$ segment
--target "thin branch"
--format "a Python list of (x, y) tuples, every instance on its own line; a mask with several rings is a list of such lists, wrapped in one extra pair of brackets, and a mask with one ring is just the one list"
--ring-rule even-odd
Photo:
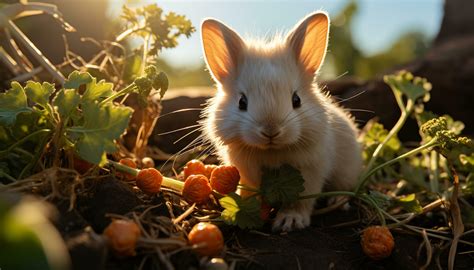
[(52, 75), (54, 79), (58, 81), (61, 85), (65, 83), (65, 78), (56, 68), (41, 52), (27, 36), (11, 21), (9, 21), (7, 27), (11, 32), (14, 38), (21, 42), (22, 44), (32, 55), (40, 64), (42, 66)]

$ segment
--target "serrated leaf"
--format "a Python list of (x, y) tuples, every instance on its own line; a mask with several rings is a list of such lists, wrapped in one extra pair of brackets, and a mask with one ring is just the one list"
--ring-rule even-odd
[(25, 92), (28, 98), (35, 103), (39, 104), (40, 105), (44, 108), (46, 108), (49, 102), (49, 99), (51, 95), (54, 91), (55, 89), (53, 84), (46, 82), (41, 83), (32, 81), (28, 81), (25, 87)]
[(85, 72), (73, 71), (68, 77), (64, 85), (64, 88), (69, 89), (78, 89), (81, 85), (86, 84), (92, 82), (93, 78), (89, 73)]
[(113, 93), (112, 88), (113, 90), (113, 85), (112, 83), (108, 83), (103, 80), (102, 80), (97, 83), (96, 78), (93, 78), (91, 82), (87, 84), (86, 89), (82, 97), (82, 102), (89, 102), (100, 101), (112, 95)]
[(304, 180), (300, 172), (292, 166), (286, 164), (277, 169), (271, 168), (264, 168), (262, 174), (262, 181), (260, 189), (264, 198), (271, 206), (276, 207), (287, 206), (297, 201), (300, 193), (304, 191)]
[(125, 131), (127, 127), (133, 110), (127, 107), (120, 107), (109, 104), (101, 106), (96, 102), (83, 104), (84, 125), (80, 127), (75, 127), (68, 129), (69, 137), (73, 141), (77, 136), (78, 138), (75, 146), (78, 153), (81, 158), (92, 163), (102, 165), (106, 160), (105, 153), (110, 153), (116, 151), (116, 146), (115, 142)]
[(419, 77), (415, 77), (410, 73), (406, 71), (400, 71), (399, 73), (392, 75), (388, 75), (384, 76), (384, 80), (392, 89), (395, 92), (403, 93), (405, 95), (410, 99), (414, 101), (422, 97), (426, 103), (429, 99), (429, 92), (432, 87), (430, 83), (424, 78)]
[(254, 197), (243, 199), (236, 193), (231, 193), (226, 196), (220, 199), (219, 201), (224, 210), (221, 214), (221, 218), (229, 225), (235, 225), (243, 229), (249, 229), (262, 227), (264, 223), (260, 217), (260, 202)]
[(401, 206), (404, 210), (408, 212), (421, 213), (422, 211), (422, 207), (419, 202), (416, 198), (415, 194), (408, 194), (410, 195), (403, 196), (396, 199), (396, 205)]
[(32, 109), (28, 107), (26, 94), (22, 86), (17, 82), (11, 82), (11, 89), (4, 93), (0, 93), (0, 124), (9, 125), (14, 123), (18, 114), (24, 112), (30, 112)]
[(77, 91), (73, 89), (61, 89), (58, 93), (53, 100), (53, 106), (57, 107), (57, 110), (60, 115), (62, 119), (69, 117), (73, 110), (76, 109), (79, 103), (81, 98)]

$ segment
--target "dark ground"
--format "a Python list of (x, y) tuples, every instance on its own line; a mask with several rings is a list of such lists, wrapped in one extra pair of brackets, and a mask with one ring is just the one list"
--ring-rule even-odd
[[(425, 262), (426, 257), (417, 258), (417, 250), (422, 240), (419, 236), (393, 231), (395, 239), (395, 249), (389, 258), (379, 261), (373, 261), (363, 254), (360, 244), (360, 230), (367, 226), (359, 222), (357, 206), (348, 211), (339, 211), (313, 217), (311, 228), (284, 234), (271, 233), (269, 223), (260, 231), (246, 231), (223, 225), (221, 228), (224, 233), (228, 252), (225, 258), (228, 262), (237, 259), (237, 269), (416, 269)], [(66, 240), (72, 259), (74, 269), (135, 269), (141, 260), (140, 249), (136, 258), (120, 259), (108, 253), (105, 244), (99, 235), (111, 220), (104, 214), (113, 213), (122, 215), (131, 211), (143, 209), (146, 204), (155, 205), (163, 202), (163, 197), (145, 197), (146, 201), (142, 200), (144, 194), (139, 194), (127, 184), (111, 177), (99, 180), (86, 196), (79, 196), (75, 210), (67, 211), (68, 202), (55, 202), (61, 213), (56, 225)], [(199, 269), (199, 259), (191, 251), (184, 251), (171, 256), (171, 260), (177, 269)], [(456, 269), (472, 269), (474, 262), (474, 255), (457, 255)], [(153, 210), (155, 215), (168, 215), (168, 210), (164, 205)], [(440, 262), (444, 270), (447, 262), (447, 249), (442, 254)], [(429, 269), (437, 269), (434, 258)], [(353, 225), (341, 226), (341, 224), (349, 222)], [(145, 269), (151, 269), (151, 265), (145, 265)], [(432, 246), (436, 247), (436, 242), (432, 240)], [(460, 244), (461, 251), (467, 249)]]

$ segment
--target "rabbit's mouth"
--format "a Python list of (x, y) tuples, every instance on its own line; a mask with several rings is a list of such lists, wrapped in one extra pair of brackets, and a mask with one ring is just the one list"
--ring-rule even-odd
[(268, 140), (266, 143), (262, 144), (261, 143), (258, 147), (264, 150), (274, 150), (281, 149), (283, 147), (282, 144), (277, 143), (273, 140)]

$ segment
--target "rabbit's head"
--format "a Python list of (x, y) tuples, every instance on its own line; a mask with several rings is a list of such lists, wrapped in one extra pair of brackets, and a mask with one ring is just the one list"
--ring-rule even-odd
[(233, 30), (217, 20), (207, 19), (202, 24), (202, 41), (207, 65), (218, 86), (218, 92), (205, 110), (205, 130), (212, 139), (225, 145), (236, 144), (263, 149), (279, 149), (299, 145), (304, 146), (304, 142), (319, 132), (324, 132), (327, 117), (324, 112), (325, 100), (314, 82), (315, 75), (318, 71), (325, 57), (328, 40), (329, 18), (325, 12), (315, 12), (303, 19), (284, 37), (275, 37), (271, 42), (257, 41), (245, 41)]

